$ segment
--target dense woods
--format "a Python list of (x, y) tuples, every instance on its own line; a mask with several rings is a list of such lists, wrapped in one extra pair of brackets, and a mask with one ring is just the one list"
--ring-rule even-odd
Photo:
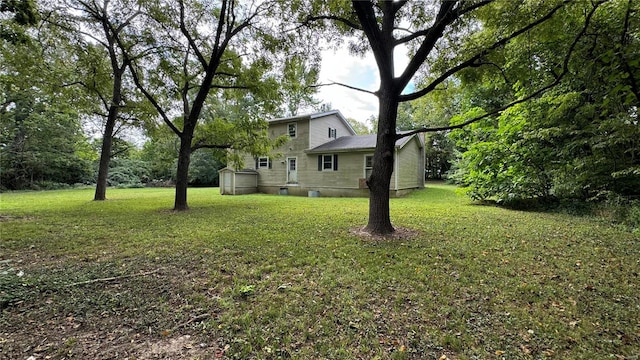
[[(255, 3), (229, 0), (212, 2), (191, 0), (153, 2), (133, 0), (1, 0), (0, 121), (0, 190), (45, 189), (83, 184), (96, 186), (95, 200), (108, 199), (107, 186), (176, 185), (175, 209), (187, 209), (187, 185), (217, 185), (217, 170), (237, 160), (225, 150), (231, 148), (265, 155), (275, 144), (267, 139), (264, 119), (316, 108), (320, 102), (314, 96), (319, 67), (320, 43), (349, 46), (355, 56), (371, 51), (376, 59), (380, 88), (370, 94), (379, 100), (379, 114), (376, 121), (378, 139), (373, 172), (368, 184), (371, 190), (369, 230), (378, 233), (393, 233), (387, 189), (394, 163), (388, 148), (406, 132), (427, 132), (427, 178), (447, 178), (465, 187), (473, 199), (515, 204), (530, 201), (547, 204), (566, 199), (581, 202), (613, 202), (632, 206), (640, 195), (640, 128), (637, 109), (640, 104), (640, 3), (631, 0), (575, 1), (495, 1), (357, 2), (332, 1)], [(395, 68), (399, 51), (406, 51), (410, 60), (404, 69)]]

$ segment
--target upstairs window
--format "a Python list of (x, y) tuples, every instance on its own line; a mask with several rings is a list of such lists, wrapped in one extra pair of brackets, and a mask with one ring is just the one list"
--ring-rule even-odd
[(292, 123), (288, 124), (288, 134), (291, 138), (295, 138), (297, 135), (297, 128), (296, 123)]
[(328, 130), (328, 137), (330, 138), (334, 138), (334, 140), (337, 136), (337, 129), (329, 127)]

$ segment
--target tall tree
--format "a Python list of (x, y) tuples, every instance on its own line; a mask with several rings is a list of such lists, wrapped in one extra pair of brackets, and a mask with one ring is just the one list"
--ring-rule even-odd
[[(58, 67), (54, 67), (56, 71), (51, 71), (51, 62), (58, 63), (54, 59), (46, 58), (49, 54), (41, 46), (39, 42), (31, 39), (23, 42), (1, 41), (0, 46), (0, 141), (0, 188), (18, 189), (37, 188), (47, 184), (70, 184), (87, 181), (92, 172), (90, 162), (92, 155), (87, 141), (82, 132), (78, 113), (67, 102), (67, 96), (52, 79), (65, 73)], [(69, 62), (68, 54), (58, 53), (61, 62)]]
[[(428, 1), (424, 2), (396, 1), (360, 1), (352, 0), (350, 10), (340, 6), (341, 2), (337, 1), (324, 5), (315, 4), (305, 22), (331, 21), (337, 24), (339, 30), (355, 36), (357, 40), (350, 47), (361, 52), (369, 50), (374, 54), (381, 86), (371, 94), (377, 97), (379, 106), (377, 138), (372, 174), (366, 183), (370, 190), (369, 217), (366, 229), (374, 234), (388, 234), (394, 231), (390, 218), (389, 205), (389, 185), (394, 166), (393, 153), (396, 140), (417, 132), (425, 132), (462, 127), (536, 95), (560, 81), (556, 80), (517, 99), (498, 104), (486, 113), (450, 126), (418, 129), (407, 133), (398, 133), (396, 129), (399, 104), (426, 96), (441, 86), (449, 79), (469, 69), (492, 66), (491, 57), (511, 41), (554, 18), (571, 1), (540, 1), (520, 2), (493, 0)], [(398, 50), (409, 49), (409, 60), (404, 69), (397, 69), (395, 58)], [(486, 21), (502, 24), (490, 32), (484, 30)], [(409, 93), (404, 92), (412, 81), (424, 85)], [(558, 77), (563, 77), (565, 64), (557, 64)], [(571, 47), (555, 50), (568, 55), (573, 51)], [(568, 36), (582, 37), (583, 31)]]
[(307, 56), (293, 56), (284, 58), (283, 78), (281, 85), (285, 106), (282, 112), (285, 116), (293, 116), (297, 115), (302, 111), (315, 107), (319, 104), (319, 100), (314, 99), (314, 95), (317, 89), (314, 85), (318, 82), (319, 74), (319, 63), (318, 58), (311, 58), (312, 62), (307, 63)]
[[(602, 199), (612, 194), (616, 196), (638, 196), (640, 191), (640, 130), (638, 123), (640, 64), (636, 59), (640, 49), (640, 23), (634, 14), (640, 11), (637, 2), (623, 0), (606, 2), (594, 14), (586, 36), (576, 46), (576, 54), (567, 64), (571, 70), (562, 83), (542, 96), (516, 106), (498, 116), (486, 120), (469, 129), (455, 131), (453, 135), (462, 151), (456, 178), (467, 187), (471, 197), (479, 199), (491, 198), (506, 202), (532, 198), (545, 200), (552, 198)], [(546, 59), (534, 63), (538, 74), (550, 73), (549, 60), (555, 56), (551, 44), (556, 47), (560, 40), (561, 28), (557, 26), (531, 33), (531, 41), (515, 44), (504, 51), (505, 64), (501, 66), (507, 76), (525, 80), (519, 87), (528, 87), (540, 81), (539, 76), (527, 80), (528, 68), (515, 66), (513, 59), (526, 58)], [(464, 93), (475, 105), (485, 106), (495, 94), (496, 77), (464, 79)], [(581, 11), (565, 12), (562, 30), (580, 23)]]
[[(105, 200), (110, 161), (112, 156), (113, 139), (120, 127), (136, 118), (135, 103), (132, 93), (128, 89), (125, 74), (131, 61), (141, 54), (134, 54), (132, 48), (140, 42), (133, 34), (133, 24), (142, 13), (141, 0), (66, 0), (54, 6), (51, 16), (47, 17), (50, 24), (66, 30), (66, 35), (73, 41), (77, 55), (79, 68), (74, 83), (82, 85), (92, 101), (89, 107), (99, 106), (89, 112), (103, 119), (102, 140), (94, 200)], [(123, 56), (126, 50), (128, 57)]]
[[(224, 0), (216, 2), (192, 0), (174, 1), (162, 1), (148, 8), (143, 31), (149, 35), (149, 42), (163, 44), (163, 50), (150, 53), (139, 60), (127, 55), (135, 84), (153, 106), (164, 122), (176, 135), (180, 141), (177, 168), (174, 210), (186, 210), (189, 167), (192, 152), (202, 148), (243, 148), (252, 152), (258, 144), (265, 144), (267, 140), (264, 122), (256, 114), (263, 116), (277, 108), (277, 83), (269, 76), (270, 62), (265, 58), (266, 52), (259, 48), (268, 43), (266, 35), (264, 42), (257, 40), (262, 34), (277, 30), (278, 25), (265, 19), (275, 7), (272, 2), (244, 3), (233, 0)], [(247, 100), (241, 105), (249, 105), (242, 114), (243, 138), (199, 136), (217, 131), (230, 131), (223, 121), (210, 121), (208, 126), (200, 126), (209, 131), (196, 131), (204, 115), (214, 116), (215, 112), (210, 109), (212, 99), (224, 100), (229, 92), (233, 93), (235, 103), (240, 104), (242, 99)], [(123, 42), (119, 41), (120, 48), (127, 54), (131, 54)], [(252, 106), (263, 111), (251, 111)], [(233, 142), (218, 142), (221, 138)]]

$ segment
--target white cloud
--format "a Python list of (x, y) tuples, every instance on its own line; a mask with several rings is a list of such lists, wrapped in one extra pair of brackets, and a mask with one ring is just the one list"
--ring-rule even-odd
[[(372, 92), (378, 90), (380, 82), (376, 63), (372, 53), (368, 52), (363, 56), (352, 55), (345, 47), (337, 50), (323, 50), (322, 55), (321, 69), (319, 79), (321, 83), (328, 83), (337, 82)], [(372, 115), (378, 117), (378, 101), (374, 95), (336, 85), (320, 87), (317, 96), (322, 102), (331, 103), (333, 109), (339, 109), (347, 118), (353, 118), (363, 123)], [(408, 65), (409, 59), (406, 55), (406, 48), (400, 47), (394, 52), (396, 77)]]
[[(368, 53), (363, 58), (350, 54), (346, 48), (335, 50), (326, 50), (322, 52), (322, 59), (319, 83), (329, 83), (333, 82), (340, 83), (370, 91), (375, 91), (379, 86), (379, 80), (377, 68), (372, 54)], [(372, 115), (377, 116), (378, 102), (374, 95), (337, 85), (320, 87), (317, 97), (326, 103), (331, 103), (332, 108), (340, 110), (345, 116), (363, 122)]]

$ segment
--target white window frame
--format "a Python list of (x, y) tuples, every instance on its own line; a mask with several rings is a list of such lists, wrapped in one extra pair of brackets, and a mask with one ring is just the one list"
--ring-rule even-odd
[[(334, 171), (334, 154), (323, 154), (322, 157), (322, 171)], [(326, 158), (327, 156), (330, 160), (331, 161), (327, 163)], [(327, 164), (330, 165), (328, 169), (326, 166)]]
[[(367, 173), (367, 171), (371, 171), (373, 167), (373, 154), (368, 154), (364, 155), (364, 177), (365, 179), (368, 178)], [(369, 166), (367, 166), (367, 159), (370, 158), (371, 160), (371, 165)]]
[[(297, 123), (288, 123), (287, 128), (287, 132), (290, 138), (295, 138), (297, 137)], [(293, 136), (292, 133), (292, 129), (293, 131)]]
[(328, 132), (329, 138), (337, 138), (337, 130), (338, 129), (329, 127), (329, 131)]
[[(258, 164), (257, 169), (261, 169), (263, 168), (268, 169), (270, 160), (269, 157), (258, 157), (257, 166)], [(263, 164), (264, 161), (264, 166)]]

